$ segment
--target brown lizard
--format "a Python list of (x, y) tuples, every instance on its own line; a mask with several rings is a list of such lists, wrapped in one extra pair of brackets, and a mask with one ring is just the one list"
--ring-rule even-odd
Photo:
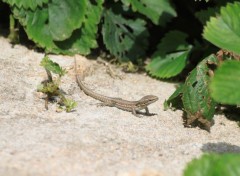
[(146, 112), (143, 114), (148, 115), (156, 115), (154, 114), (149, 113), (148, 106), (149, 105), (157, 101), (158, 99), (158, 97), (153, 95), (148, 95), (141, 98), (140, 100), (136, 101), (132, 101), (124, 100), (120, 98), (110, 97), (99, 94), (95, 92), (94, 92), (84, 85), (80, 77), (77, 73), (76, 65), (77, 67), (76, 61), (76, 57), (75, 59), (75, 68), (76, 80), (81, 90), (87, 95), (93, 98), (102, 102), (102, 104), (101, 105), (113, 107), (115, 107), (123, 110), (132, 112), (132, 114), (138, 117), (140, 117), (136, 114), (141, 112), (138, 112), (143, 109), (145, 109)]

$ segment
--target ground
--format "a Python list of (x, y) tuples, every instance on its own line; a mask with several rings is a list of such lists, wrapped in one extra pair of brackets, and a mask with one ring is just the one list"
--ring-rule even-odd
[(43, 95), (36, 91), (37, 85), (46, 78), (45, 70), (39, 65), (44, 53), (39, 53), (20, 45), (13, 46), (4, 38), (0, 38), (0, 169), (0, 175), (9, 176), (13, 175), (24, 176), (28, 175), (41, 176), (91, 175), (144, 176), (181, 176), (184, 168), (188, 162), (204, 153), (213, 152), (218, 153), (231, 152), (240, 153), (240, 139), (239, 135), (240, 129), (235, 121), (231, 121), (222, 115), (215, 115), (214, 119), (215, 123), (209, 132), (196, 128), (187, 128), (183, 127), (182, 111), (163, 110), (163, 102), (175, 91), (175, 84), (161, 81), (151, 78), (145, 74), (136, 74), (124, 73), (117, 69), (117, 73), (123, 77), (114, 79), (107, 74), (105, 66), (93, 60), (88, 60), (80, 55), (76, 57), (81, 70), (89, 73), (83, 81), (87, 86), (99, 93), (110, 96), (119, 97), (130, 100), (136, 100), (147, 94), (157, 95), (160, 99), (149, 107), (150, 112), (158, 114), (154, 116), (138, 118), (127, 112), (111, 107), (98, 107), (99, 102), (84, 94), (77, 86), (74, 75), (74, 58), (69, 56), (49, 56), (69, 72), (63, 77), (61, 88), (66, 92), (67, 96), (77, 101), (78, 105), (74, 111), (69, 113), (63, 112), (57, 112), (56, 104), (49, 104), (49, 109), (45, 110)]

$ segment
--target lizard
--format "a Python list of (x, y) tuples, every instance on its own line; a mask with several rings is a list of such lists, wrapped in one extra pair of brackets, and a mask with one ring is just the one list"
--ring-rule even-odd
[(106, 106), (115, 107), (119, 109), (127, 111), (132, 112), (132, 114), (138, 117), (140, 116), (136, 113), (140, 113), (140, 110), (145, 109), (146, 112), (143, 114), (148, 115), (156, 115), (154, 114), (149, 113), (148, 105), (149, 105), (157, 101), (158, 99), (158, 97), (154, 95), (147, 95), (141, 98), (140, 100), (136, 101), (130, 101), (119, 98), (113, 97), (109, 97), (95, 92), (90, 89), (83, 84), (82, 80), (78, 74), (77, 73), (77, 68), (76, 57), (75, 60), (75, 70), (76, 80), (78, 85), (83, 92), (87, 95), (93, 98), (102, 102), (101, 105)]

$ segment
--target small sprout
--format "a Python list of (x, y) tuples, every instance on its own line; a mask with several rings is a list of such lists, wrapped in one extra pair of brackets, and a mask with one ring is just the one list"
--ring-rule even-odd
[(60, 80), (58, 80), (56, 81), (44, 83), (43, 84), (41, 91), (42, 92), (48, 94), (46, 93), (56, 94), (54, 92), (58, 93), (57, 92), (57, 91), (59, 88)]
[(65, 68), (64, 70), (62, 67), (60, 67), (58, 63), (54, 62), (51, 60), (50, 59), (48, 56), (45, 56), (42, 60), (40, 64), (40, 66), (42, 66), (47, 70), (54, 73), (59, 75), (60, 77), (65, 75), (67, 73)]
[[(50, 59), (48, 56), (45, 56), (42, 60), (40, 65), (44, 67), (47, 73), (48, 79), (42, 82), (37, 88), (38, 91), (46, 94), (47, 96), (45, 99), (45, 106), (47, 110), (48, 108), (48, 102), (51, 101), (58, 99), (57, 104), (59, 104), (59, 106), (58, 110), (66, 110), (66, 112), (71, 112), (77, 105), (77, 104), (74, 100), (65, 98), (63, 91), (59, 88), (61, 81), (61, 75), (62, 77), (65, 73), (66, 75), (66, 70), (59, 66), (60, 65), (56, 63), (51, 60)], [(59, 77), (55, 79), (52, 78), (52, 73), (54, 73), (58, 75)]]
[(64, 102), (63, 102), (66, 108), (66, 112), (71, 112), (73, 108), (74, 109), (77, 105), (77, 104), (74, 100), (70, 99), (65, 99)]

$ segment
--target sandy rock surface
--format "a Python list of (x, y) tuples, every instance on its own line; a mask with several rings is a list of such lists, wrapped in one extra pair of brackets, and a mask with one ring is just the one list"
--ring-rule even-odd
[(63, 77), (61, 87), (66, 93), (68, 98), (72, 98), (78, 102), (77, 108), (72, 113), (57, 112), (56, 104), (49, 104), (49, 110), (45, 110), (44, 101), (41, 94), (36, 91), (37, 85), (46, 78), (45, 70), (39, 66), (43, 53), (38, 53), (19, 45), (12, 47), (6, 39), (0, 37), (0, 168), (0, 175), (9, 176), (33, 176), (62, 176), (69, 175), (73, 176), (84, 175), (150, 176), (181, 176), (186, 163), (203, 153), (210, 152), (222, 153), (227, 152), (240, 152), (240, 139), (239, 135), (240, 129), (235, 122), (227, 119), (222, 115), (215, 115), (215, 124), (211, 129), (211, 133), (197, 128), (183, 128), (182, 111), (163, 111), (163, 102), (175, 91), (174, 84), (155, 80), (143, 74), (127, 74), (116, 70), (124, 79), (112, 79), (106, 71), (106, 67), (91, 60), (87, 60), (83, 57), (77, 56), (78, 63), (82, 69), (90, 72), (84, 81), (87, 86), (99, 93), (110, 96), (119, 97), (130, 100), (136, 100), (147, 94), (157, 95), (160, 99), (155, 103), (149, 106), (150, 112), (158, 114), (154, 116), (138, 118), (127, 112), (111, 107), (101, 107), (97, 106), (98, 101), (87, 96), (80, 90), (75, 81), (73, 66), (74, 62), (73, 57), (65, 56), (50, 56), (53, 60), (57, 62), (69, 72)]

